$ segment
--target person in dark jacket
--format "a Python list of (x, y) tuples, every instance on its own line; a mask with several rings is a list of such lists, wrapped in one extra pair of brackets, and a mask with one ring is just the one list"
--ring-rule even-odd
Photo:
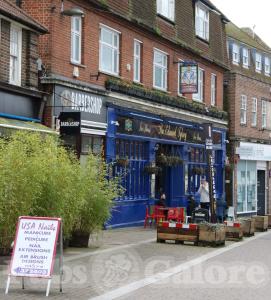
[(188, 197), (187, 213), (187, 216), (192, 216), (193, 211), (194, 211), (197, 206), (197, 204), (193, 196), (191, 195), (189, 196)]
[(161, 190), (160, 194), (160, 198), (157, 203), (158, 206), (166, 207), (166, 197), (165, 193)]

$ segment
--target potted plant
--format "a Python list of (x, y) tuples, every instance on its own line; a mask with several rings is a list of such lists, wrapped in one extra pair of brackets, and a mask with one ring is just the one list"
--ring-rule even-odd
[(109, 219), (112, 206), (113, 200), (121, 195), (123, 191), (120, 185), (120, 177), (110, 177), (107, 165), (105, 163), (100, 157), (90, 154), (88, 158), (85, 166), (82, 166), (81, 179), (80, 177), (81, 187), (80, 195), (82, 200), (79, 204), (79, 210), (73, 230), (72, 237), (70, 244), (71, 246), (84, 247), (88, 247), (90, 234), (98, 233), (103, 227), (105, 222)]
[(115, 163), (117, 166), (125, 168), (129, 166), (129, 162), (128, 158), (122, 157), (121, 158), (117, 158), (115, 162)]
[(161, 170), (161, 168), (157, 166), (154, 166), (150, 164), (148, 166), (147, 164), (144, 168), (144, 172), (145, 172), (149, 174), (153, 174), (157, 175)]

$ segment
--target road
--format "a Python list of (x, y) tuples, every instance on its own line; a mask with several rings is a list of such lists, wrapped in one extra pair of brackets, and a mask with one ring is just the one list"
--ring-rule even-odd
[[(210, 300), (214, 299), (263, 300), (270, 300), (271, 290), (271, 232), (259, 233), (253, 238), (247, 238), (242, 242), (227, 242), (226, 247), (219, 248), (197, 247), (189, 245), (159, 244), (155, 243), (155, 231), (130, 229), (125, 231), (117, 231), (106, 233), (105, 243), (97, 250), (90, 249), (85, 250), (69, 249), (65, 254), (65, 274), (62, 295), (58, 291), (58, 276), (53, 277), (50, 299), (102, 300), (119, 299), (117, 300), (172, 299), (199, 300), (203, 299)], [(5, 268), (2, 264), (0, 299), (20, 300), (25, 299), (44, 299), (46, 282), (34, 279), (26, 282), (26, 290), (20, 289), (20, 280), (12, 279), (9, 295), (4, 296), (5, 278)]]

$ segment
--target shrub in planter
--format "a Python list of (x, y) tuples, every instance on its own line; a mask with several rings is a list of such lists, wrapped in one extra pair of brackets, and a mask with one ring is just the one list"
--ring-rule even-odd
[(82, 197), (82, 201), (78, 204), (79, 208), (79, 212), (73, 229), (73, 237), (79, 238), (81, 245), (87, 246), (88, 240), (91, 233), (98, 231), (102, 228), (104, 224), (109, 218), (113, 200), (121, 195), (123, 191), (120, 185), (120, 177), (109, 177), (109, 173), (108, 167), (100, 157), (89, 154), (86, 164), (82, 168), (80, 183)]
[(61, 217), (63, 221), (64, 236), (69, 237), (78, 212), (78, 199), (80, 202), (80, 187), (78, 187), (80, 180), (80, 164), (73, 154), (69, 153), (65, 148), (61, 146), (60, 141), (56, 137), (21, 131), (15, 133), (7, 140), (0, 139), (0, 235), (3, 241), (0, 247), (9, 248), (11, 242), (14, 237), (16, 224), (18, 217), (23, 215)]

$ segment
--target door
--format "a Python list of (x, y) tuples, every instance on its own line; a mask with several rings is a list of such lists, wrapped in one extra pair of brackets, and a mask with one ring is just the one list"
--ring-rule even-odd
[(258, 170), (257, 173), (257, 214), (260, 215), (265, 215), (265, 190), (266, 192), (265, 183), (265, 171), (263, 170)]

